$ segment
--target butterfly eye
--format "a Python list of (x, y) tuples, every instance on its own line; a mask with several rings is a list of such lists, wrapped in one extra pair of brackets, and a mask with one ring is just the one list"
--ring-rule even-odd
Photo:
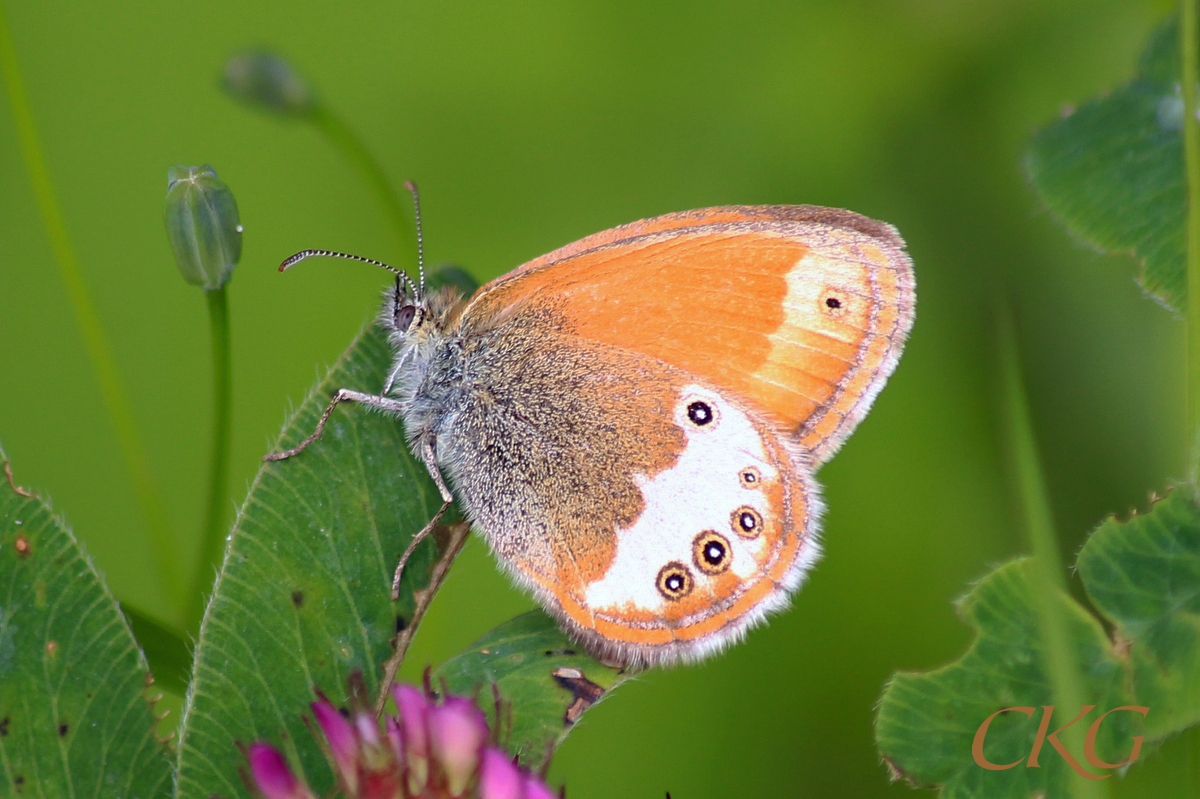
[(412, 305), (405, 305), (397, 310), (395, 316), (395, 325), (397, 330), (401, 332), (407, 332), (416, 314), (417, 308)]
[(731, 521), (734, 532), (742, 537), (751, 539), (756, 537), (760, 534), (763, 523), (762, 515), (753, 508), (748, 506), (743, 506), (732, 512)]
[(706, 574), (713, 575), (719, 574), (727, 570), (731, 564), (732, 559), (729, 541), (725, 537), (714, 531), (709, 530), (702, 533), (695, 538), (693, 544), (693, 560), (698, 569)]
[(672, 561), (664, 566), (660, 571), (657, 577), (656, 584), (659, 591), (666, 599), (674, 601), (680, 599), (689, 594), (694, 586), (694, 580), (689, 570), (683, 564), (676, 561)]

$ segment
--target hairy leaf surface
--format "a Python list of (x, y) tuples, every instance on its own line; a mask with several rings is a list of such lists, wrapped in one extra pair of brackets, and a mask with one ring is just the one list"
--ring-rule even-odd
[[(166, 747), (155, 738), (150, 671), (116, 602), (76, 540), (48, 504), (0, 478), (0, 796), (162, 797), (170, 794), (171, 763)], [(8, 463), (1, 448), (0, 462)]]
[(499, 706), (501, 742), (529, 768), (540, 771), (583, 713), (626, 678), (624, 671), (600, 664), (571, 641), (543, 611), (532, 611), (504, 623), (471, 645), (467, 650), (442, 665), (434, 674), (434, 687), (439, 687), (443, 680), (452, 693), (477, 697), (478, 704), (488, 713), (489, 723), (494, 727)]
[(1164, 304), (1178, 310), (1186, 305), (1185, 246), (1184, 222), (1186, 205), (1182, 144), (1183, 107), (1179, 89), (1178, 23), (1171, 21), (1154, 34), (1142, 56), (1135, 78), (1107, 95), (1069, 111), (1034, 137), (1026, 156), (1027, 173), (1046, 204), (1074, 234), (1106, 252), (1132, 254), (1141, 266), (1139, 280), (1145, 289)]
[[(1094, 753), (1103, 763), (1118, 764), (1130, 758), (1136, 736), (1145, 736), (1139, 758), (1164, 739), (1200, 722), (1200, 510), (1190, 489), (1180, 487), (1145, 513), (1123, 521), (1109, 519), (1092, 534), (1079, 555), (1078, 571), (1089, 598), (1112, 628), (1111, 637), (1098, 620), (1070, 598), (1061, 596), (1070, 623), (1072, 648), (1085, 702), (1096, 706), (1077, 726), (1086, 729), (1098, 723)], [(932, 673), (896, 675), (884, 694), (877, 717), (877, 743), (897, 774), (920, 785), (941, 786), (946, 797), (1027, 797), (1043, 790), (1048, 798), (1065, 797), (1069, 762), (1057, 753), (1045, 735), (1036, 768), (1029, 765), (1044, 705), (1054, 704), (1030, 580), (1030, 560), (1013, 562), (988, 575), (959, 604), (964, 617), (976, 630), (977, 640), (961, 659)], [(991, 764), (1014, 766), (998, 771), (980, 766), (972, 749), (980, 724), (993, 713), (1016, 706), (1036, 709), (1032, 717), (1013, 711), (995, 717), (984, 739), (984, 759)], [(1070, 752), (1081, 768), (1096, 776), (1112, 773), (1090, 761), (1086, 750)], [(1047, 733), (1067, 724), (1082, 708), (1058, 708)], [(1101, 713), (1123, 707), (1145, 708), (1147, 712), (1115, 711), (1099, 723)]]
[[(264, 465), (240, 511), (197, 642), (193, 675), (180, 745), (178, 796), (205, 799), (215, 794), (231, 799), (248, 795), (237, 771), (245, 762), (237, 744), (265, 740), (285, 753), (295, 770), (319, 793), (332, 787), (332, 774), (303, 719), (318, 687), (336, 703), (345, 703), (349, 674), (361, 671), (371, 692), (377, 691), (382, 665), (392, 653), (391, 638), (412, 621), (416, 603), (413, 593), (426, 588), (439, 545), (431, 538), (418, 548), (406, 571), (399, 603), (389, 601), (393, 570), (407, 544), (440, 506), (438, 491), (423, 466), (411, 456), (398, 420), (348, 403), (335, 410), (322, 438), (294, 458)], [(382, 333), (370, 326), (354, 342), (288, 422), (278, 448), (292, 447), (313, 430), (332, 393), (343, 386), (376, 393), (383, 384), (392, 356)]]

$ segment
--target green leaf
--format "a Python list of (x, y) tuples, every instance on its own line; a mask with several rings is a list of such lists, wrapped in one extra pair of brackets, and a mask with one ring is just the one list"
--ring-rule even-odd
[[(1200, 721), (1200, 507), (1189, 489), (1179, 488), (1144, 513), (1123, 522), (1110, 518), (1091, 535), (1078, 558), (1078, 570), (1089, 599), (1113, 628), (1111, 641), (1098, 620), (1069, 598), (1061, 596), (1071, 621), (1071, 640), (1086, 702), (1097, 706), (1078, 726), (1088, 727), (1105, 711), (1122, 706), (1149, 708), (1144, 718), (1133, 712), (1114, 713), (1101, 723), (1096, 752), (1106, 763), (1118, 763), (1131, 757), (1133, 736), (1145, 737), (1141, 757), (1155, 744)], [(1040, 708), (1053, 702), (1044, 664), (1030, 582), (1030, 561), (1017, 561), (990, 574), (960, 602), (960, 611), (978, 633), (974, 645), (961, 659), (931, 674), (897, 674), (885, 692), (877, 716), (877, 741), (884, 756), (898, 774), (917, 784), (943, 786), (943, 796), (1027, 797), (1041, 791), (1051, 798), (1066, 796), (1067, 762), (1045, 746), (1037, 768), (1018, 767), (996, 772), (977, 765), (971, 747), (980, 724), (995, 711), (1012, 707)], [(1031, 719), (1017, 712), (997, 717), (986, 735), (984, 755), (993, 764), (1008, 764), (1030, 755), (1041, 711)], [(1069, 721), (1079, 708), (1060, 708), (1050, 732)], [(1086, 752), (1074, 751), (1075, 760), (1092, 774), (1110, 773), (1087, 764)]]
[[(958, 603), (958, 611), (976, 631), (976, 641), (961, 659), (930, 674), (897, 674), (886, 689), (877, 714), (876, 740), (894, 775), (921, 786), (942, 786), (942, 797), (1030, 797), (1042, 792), (1049, 798), (1066, 797), (1070, 766), (1046, 743), (1036, 768), (1017, 766), (996, 772), (977, 765), (971, 749), (978, 729), (991, 714), (1008, 707), (1036, 708), (1032, 718), (1015, 711), (995, 718), (987, 732), (983, 752), (989, 763), (1010, 764), (1030, 756), (1044, 707), (1054, 703), (1038, 625), (1037, 607), (1032, 588), (1032, 561), (1025, 559), (1011, 562), (988, 575)], [(1101, 708), (1082, 722), (1089, 725), (1102, 711), (1131, 703), (1125, 692), (1126, 673), (1099, 623), (1074, 601), (1060, 594), (1086, 702)], [(1132, 713), (1111, 715), (1101, 726), (1096, 752), (1109, 763), (1117, 762), (1130, 751), (1129, 740), (1141, 719)], [(1052, 714), (1052, 732), (1070, 721), (1081, 708), (1059, 708)], [(1082, 752), (1074, 752), (1077, 762), (1086, 763)]]
[(553, 620), (540, 610), (518, 616), (496, 628), (433, 672), (434, 687), (444, 685), (452, 693), (477, 697), (477, 703), (488, 712), (489, 722), (495, 729), (497, 701), (499, 697), (501, 742), (528, 768), (542, 772), (558, 745), (563, 741), (584, 711), (600, 700), (627, 677), (624, 671), (603, 665), (586, 654), (561, 631)]
[[(147, 693), (149, 670), (115, 601), (71, 533), (43, 501), (12, 483), (0, 480), (0, 795), (119, 797), (168, 796), (171, 786), (171, 764), (166, 748), (154, 737), (155, 717)], [(7, 458), (0, 448), (0, 458), (7, 470)]]
[(1143, 515), (1121, 522), (1111, 518), (1098, 528), (1080, 552), (1077, 567), (1093, 605), (1117, 627), (1118, 649), (1126, 652), (1137, 704), (1151, 708), (1145, 723), (1148, 740), (1162, 739), (1200, 721), (1200, 510), (1188, 488), (1177, 488)]
[[(248, 794), (237, 773), (245, 762), (236, 744), (267, 740), (282, 751), (319, 795), (332, 787), (332, 774), (302, 718), (318, 687), (337, 704), (345, 704), (349, 674), (361, 671), (371, 693), (377, 692), (383, 664), (392, 653), (391, 641), (401, 628), (410, 634), (430, 597), (431, 570), (453, 542), (443, 534), (420, 545), (407, 566), (399, 603), (389, 601), (393, 571), (404, 548), (440, 506), (438, 491), (423, 466), (411, 456), (399, 421), (350, 403), (336, 408), (321, 439), (295, 457), (263, 466), (237, 519), (195, 649), (195, 665), (180, 743), (178, 796), (205, 799), (215, 794), (230, 799)], [(291, 418), (276, 449), (292, 447), (313, 430), (333, 393), (342, 386), (376, 393), (383, 384), (392, 356), (384, 335), (372, 326), (360, 335)]]
[(1102, 98), (1088, 102), (1042, 130), (1033, 140), (1025, 157), (1028, 176), (1048, 207), (1071, 232), (1104, 251), (1132, 254), (1141, 265), (1139, 281), (1155, 298), (1175, 310), (1186, 306), (1185, 243), (1184, 219), (1186, 203), (1181, 135), (1183, 112), (1178, 86), (1179, 65), (1177, 20), (1173, 20), (1155, 32), (1142, 56), (1135, 79)]

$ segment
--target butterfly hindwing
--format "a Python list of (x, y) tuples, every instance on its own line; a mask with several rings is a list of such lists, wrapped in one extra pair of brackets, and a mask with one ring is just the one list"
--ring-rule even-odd
[(651, 663), (698, 657), (724, 643), (782, 603), (816, 556), (817, 491), (798, 446), (790, 445), (748, 405), (678, 369), (644, 355), (572, 335), (563, 320), (545, 306), (530, 304), (472, 331), (471, 383), (484, 386), (486, 375), (497, 375), (493, 357), (511, 366), (502, 380), (493, 379), (457, 412), (440, 459), (448, 465), (458, 496), (508, 571), (593, 649), (629, 663)]
[(750, 410), (712, 388), (692, 382), (676, 390), (672, 419), (686, 437), (674, 463), (657, 474), (636, 476), (646, 506), (637, 520), (617, 530), (613, 562), (602, 578), (586, 585), (582, 604), (592, 618), (596, 632), (608, 639), (628, 643), (626, 650), (669, 652), (672, 657), (696, 658), (731, 641), (773, 609), (780, 607), (818, 556), (819, 497), (808, 468), (761, 419), (756, 419)]

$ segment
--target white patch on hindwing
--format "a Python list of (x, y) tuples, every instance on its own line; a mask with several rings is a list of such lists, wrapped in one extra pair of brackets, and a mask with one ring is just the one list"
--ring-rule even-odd
[[(652, 477), (634, 475), (646, 505), (641, 515), (629, 528), (616, 528), (616, 555), (602, 578), (588, 585), (585, 599), (593, 612), (618, 611), (629, 602), (641, 610), (661, 612), (669, 602), (657, 588), (657, 578), (663, 566), (673, 561), (686, 565), (695, 581), (695, 590), (703, 590), (714, 579), (697, 568), (693, 559), (693, 542), (703, 531), (716, 531), (728, 541), (733, 557), (729, 570), (745, 581), (756, 576), (765, 541), (761, 533), (752, 539), (736, 535), (731, 526), (731, 513), (746, 505), (768, 519), (771, 511), (764, 491), (744, 485), (742, 474), (749, 469), (756, 470), (761, 485), (778, 479), (778, 469), (769, 461), (761, 437), (747, 414), (711, 390), (690, 384), (683, 389), (675, 408), (675, 423), (685, 432), (686, 444), (675, 465)], [(710, 419), (704, 407), (712, 411)]]

